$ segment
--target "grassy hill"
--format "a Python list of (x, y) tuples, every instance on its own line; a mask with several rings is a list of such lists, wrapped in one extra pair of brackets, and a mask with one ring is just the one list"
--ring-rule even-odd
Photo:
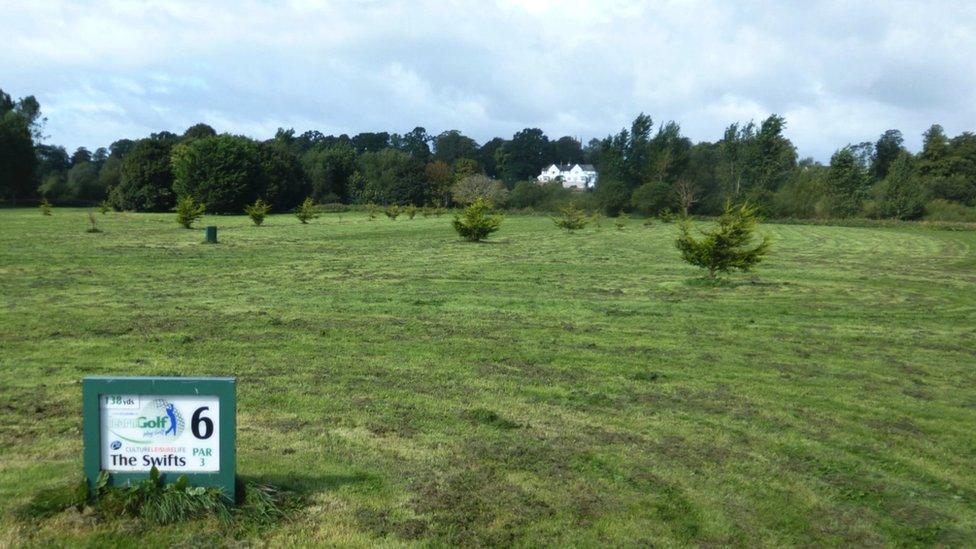
[[(558, 231), (546, 217), (510, 216), (489, 244), (465, 244), (453, 233), (448, 217), (370, 221), (363, 213), (328, 214), (306, 226), (289, 216), (273, 216), (257, 229), (244, 217), (207, 217), (200, 225), (219, 225), (221, 245), (202, 245), (203, 231), (180, 229), (171, 214), (98, 214), (101, 234), (86, 234), (86, 210), (56, 209), (50, 218), (31, 210), (0, 210), (0, 544), (218, 544), (238, 537), (287, 543), (412, 543), (566, 545), (972, 544), (976, 538), (976, 257), (976, 232), (763, 224), (773, 239), (772, 257), (753, 275), (737, 275), (718, 286), (701, 282), (699, 271), (681, 262), (673, 245), (676, 226), (633, 221), (621, 232), (611, 222), (573, 234)], [(238, 471), (244, 478), (292, 490), (303, 502), (288, 521), (269, 525), (207, 521), (153, 528), (130, 520), (98, 522), (77, 511), (31, 520), (17, 512), (40, 490), (77, 480), (81, 469), (80, 378), (91, 375), (232, 375), (238, 377)]]

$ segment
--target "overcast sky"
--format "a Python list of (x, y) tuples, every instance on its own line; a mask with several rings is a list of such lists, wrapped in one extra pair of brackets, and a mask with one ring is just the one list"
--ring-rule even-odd
[(586, 141), (621, 129), (643, 110), (658, 122), (674, 119), (692, 140), (717, 140), (726, 124), (781, 113), (800, 154), (824, 160), (839, 146), (874, 139), (887, 128), (901, 128), (911, 149), (919, 146), (921, 131), (938, 121), (953, 135), (976, 127), (976, 3), (965, 0), (864, 2), (835, 1), (757, 2), (714, 0), (666, 1), (474, 0), (399, 0), (177, 2), (4, 0), (0, 5), (0, 87), (15, 97), (35, 94), (47, 119), (48, 142), (93, 149), (121, 138), (137, 138), (162, 129), (179, 133), (200, 120), (220, 130), (268, 139), (279, 126), (346, 134), (381, 130), (405, 132), (420, 124), (432, 134), (456, 128), (482, 142), (494, 136), (509, 137), (523, 127), (541, 127), (549, 136), (574, 135)]

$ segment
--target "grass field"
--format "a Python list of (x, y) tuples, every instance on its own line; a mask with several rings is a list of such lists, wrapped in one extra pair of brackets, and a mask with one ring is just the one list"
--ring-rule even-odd
[[(755, 274), (731, 276), (722, 286), (702, 283), (699, 271), (682, 263), (673, 247), (674, 225), (589, 228), (573, 235), (558, 231), (546, 217), (510, 216), (489, 244), (465, 244), (453, 233), (448, 217), (369, 221), (363, 213), (329, 214), (304, 227), (291, 216), (273, 216), (259, 229), (243, 217), (207, 217), (200, 225), (219, 225), (221, 245), (202, 245), (203, 231), (179, 229), (172, 215), (112, 213), (99, 217), (102, 234), (85, 234), (86, 210), (56, 209), (50, 218), (31, 210), (0, 210), (0, 545), (214, 544), (250, 539), (276, 544), (654, 545), (976, 545), (976, 232), (764, 224), (774, 243), (771, 257)], [(80, 378), (93, 375), (232, 375), (238, 377), (238, 472), (245, 478), (294, 491), (303, 502), (288, 520), (268, 526), (207, 520), (153, 528), (130, 520), (97, 521), (73, 510), (47, 519), (27, 519), (18, 512), (39, 490), (76, 480), (81, 470)]]

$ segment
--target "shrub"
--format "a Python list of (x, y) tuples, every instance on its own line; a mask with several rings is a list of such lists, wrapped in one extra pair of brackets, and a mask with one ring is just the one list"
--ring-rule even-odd
[(270, 204), (259, 198), (253, 204), (249, 205), (244, 208), (245, 213), (250, 217), (255, 226), (261, 226), (264, 220), (271, 208)]
[(318, 204), (318, 211), (324, 213), (341, 213), (350, 211), (350, 206), (342, 203), (332, 202), (333, 203)]
[(111, 205), (107, 200), (104, 200), (100, 202), (98, 206), (101, 214), (105, 214), (109, 212), (113, 209)]
[(42, 215), (47, 216), (52, 216), (52, 210), (53, 206), (52, 205), (47, 198), (43, 198), (39, 206), (40, 212), (41, 210)]
[(102, 231), (97, 228), (97, 221), (96, 217), (92, 211), (88, 211), (89, 228), (85, 232), (92, 233), (99, 233)]
[(185, 196), (177, 200), (176, 206), (177, 220), (180, 225), (185, 228), (190, 229), (195, 221), (202, 217), (205, 211), (205, 205), (202, 203), (198, 203), (190, 196)]
[(456, 231), (467, 240), (473, 242), (481, 241), (490, 234), (499, 230), (502, 219), (501, 215), (494, 212), (491, 201), (482, 197), (478, 197), (460, 213), (455, 215), (453, 225)]
[(408, 219), (413, 220), (418, 212), (418, 208), (415, 205), (411, 204), (404, 208), (404, 213), (407, 215)]
[(590, 222), (594, 224), (598, 228), (602, 228), (602, 222), (604, 217), (602, 213), (595, 211), (590, 217)]
[(717, 272), (727, 273), (734, 269), (747, 271), (760, 262), (769, 250), (769, 239), (765, 236), (758, 245), (750, 246), (758, 219), (755, 208), (747, 203), (737, 207), (727, 204), (719, 219), (717, 228), (701, 232), (703, 236), (700, 240), (692, 236), (690, 222), (683, 218), (680, 229), (681, 233), (675, 243), (685, 262), (708, 269), (708, 278), (715, 279)]
[(571, 203), (559, 209), (561, 216), (552, 218), (555, 224), (559, 227), (571, 232), (585, 228), (588, 222), (587, 216), (583, 210)]
[(394, 204), (386, 207), (384, 211), (385, 215), (392, 221), (395, 221), (400, 214), (401, 213), (401, 209), (398, 205)]
[(597, 202), (607, 215), (611, 216), (615, 216), (628, 206), (631, 200), (631, 190), (623, 182), (615, 180), (601, 180), (597, 186), (595, 192)]
[(664, 208), (666, 209), (661, 210), (658, 216), (661, 221), (665, 223), (670, 223), (674, 222), (677, 216), (668, 208)]
[(650, 227), (654, 225), (652, 217), (648, 217), (643, 221), (642, 225), (646, 227)]
[(614, 223), (617, 229), (621, 231), (625, 229), (627, 222), (629, 219), (629, 215), (623, 212), (621, 212), (616, 218)]
[(664, 181), (655, 181), (646, 183), (635, 189), (631, 195), (630, 200), (630, 206), (636, 211), (644, 214), (653, 215), (671, 207), (674, 203), (672, 186)]
[(370, 220), (374, 220), (378, 217), (379, 207), (372, 203), (366, 204), (366, 209)]
[(295, 212), (295, 215), (302, 224), (307, 224), (309, 220), (315, 219), (319, 217), (314, 201), (311, 197), (307, 197), (298, 207)]
[(477, 198), (485, 198), (495, 205), (504, 205), (508, 197), (508, 192), (503, 183), (500, 181), (493, 179), (481, 174), (476, 174), (465, 177), (453, 186), (451, 191), (452, 197), (455, 202), (459, 204), (466, 205), (472, 204)]
[(970, 222), (976, 222), (976, 208), (967, 206), (942, 199), (936, 199), (929, 202), (925, 207), (925, 215), (924, 219), (930, 221)]

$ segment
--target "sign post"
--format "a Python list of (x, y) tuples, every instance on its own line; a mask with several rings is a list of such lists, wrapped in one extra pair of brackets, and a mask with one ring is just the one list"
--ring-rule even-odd
[(112, 486), (145, 479), (154, 465), (158, 469), (164, 482), (172, 482), (184, 475), (191, 486), (219, 487), (223, 495), (233, 502), (235, 497), (236, 459), (236, 378), (114, 377), (92, 376), (83, 379), (83, 414), (84, 472), (92, 488), (101, 471), (107, 471)]

